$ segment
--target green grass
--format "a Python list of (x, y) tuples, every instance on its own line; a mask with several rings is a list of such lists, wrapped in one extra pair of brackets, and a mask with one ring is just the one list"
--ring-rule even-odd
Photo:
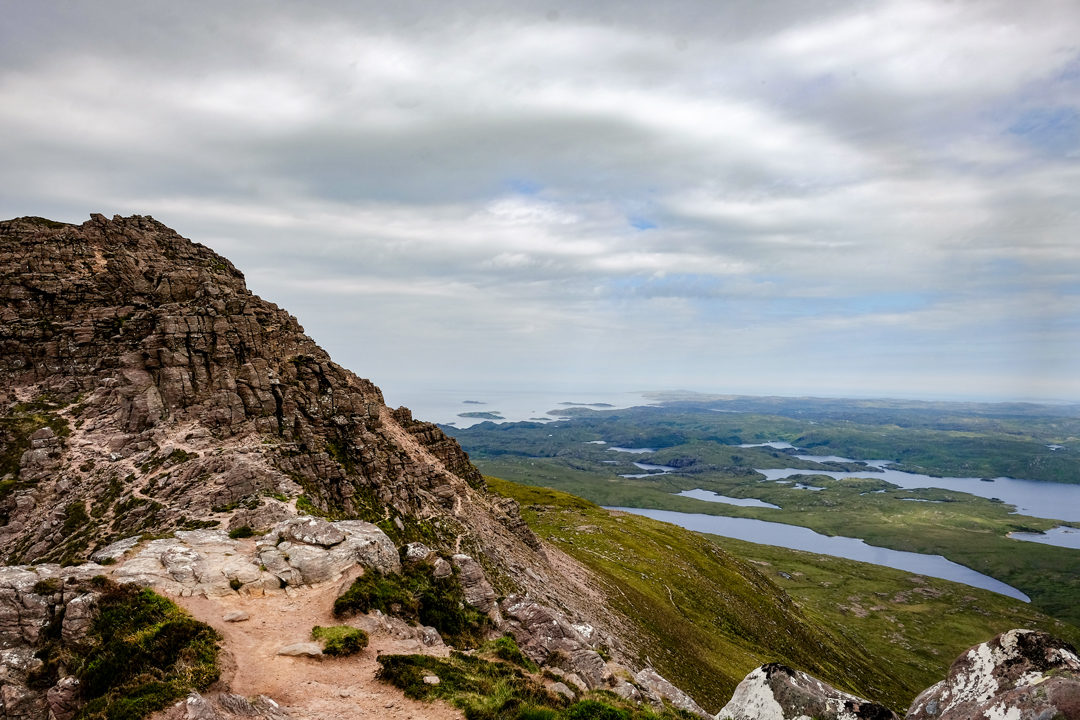
[(631, 629), (626, 635), (637, 658), (647, 658), (659, 672), (696, 699), (703, 707), (714, 712), (727, 702), (739, 681), (753, 668), (772, 660), (799, 667), (850, 691), (874, 698), (890, 696), (890, 682), (879, 677), (871, 657), (809, 621), (787, 595), (753, 566), (724, 553), (705, 537), (672, 525), (634, 516), (617, 516), (585, 500), (548, 489), (528, 487), (489, 477), (491, 490), (519, 501), (523, 516), (535, 532), (594, 571), (609, 606), (625, 618)]
[[(582, 499), (549, 489), (525, 486), (489, 477), (491, 490), (517, 499), (532, 530), (594, 571), (608, 603), (631, 623), (635, 655), (649, 658), (659, 672), (692, 695), (705, 709), (717, 712), (746, 673), (765, 662), (778, 661), (806, 671), (838, 687), (903, 711), (918, 692), (942, 677), (953, 659), (964, 649), (1011, 627), (1039, 628), (1077, 642), (1080, 632), (1037, 611), (1027, 604), (1000, 595), (941, 580), (910, 581), (910, 573), (806, 553), (706, 537), (675, 526), (632, 515), (613, 514)], [(858, 607), (870, 611), (866, 618), (857, 617)]]
[(347, 656), (357, 654), (367, 647), (369, 640), (367, 633), (361, 629), (343, 625), (328, 627), (314, 626), (311, 633), (313, 639), (322, 641), (324, 654), (334, 656)]
[(385, 574), (374, 568), (367, 569), (334, 603), (334, 615), (340, 618), (375, 610), (435, 628), (446, 643), (458, 648), (474, 648), (481, 645), (491, 625), (490, 618), (465, 603), (463, 591), (456, 574), (436, 579), (428, 566), (418, 563), (405, 564), (402, 574)]
[[(964, 493), (939, 490), (903, 490), (868, 473), (865, 479), (836, 480), (825, 476), (799, 479), (825, 489), (819, 492), (801, 491), (789, 485), (762, 481), (760, 476), (713, 470), (638, 478), (621, 478), (620, 473), (641, 472), (622, 458), (613, 458), (627, 465), (606, 465), (573, 449), (562, 456), (529, 458), (511, 455), (474, 459), (482, 470), (516, 482), (554, 488), (579, 495), (601, 505), (648, 508), (756, 519), (804, 526), (823, 534), (862, 538), (871, 544), (903, 551), (940, 555), (1004, 582), (1026, 593), (1040, 611), (1080, 626), (1080, 550), (1014, 540), (1006, 536), (1015, 531), (1042, 531), (1061, 524), (1057, 521), (1012, 514), (1010, 506)], [(678, 491), (700, 488), (733, 497), (756, 498), (777, 505), (782, 509), (743, 507), (676, 496)], [(671, 456), (692, 457), (697, 446), (679, 446), (648, 460), (662, 462)], [(911, 502), (903, 498), (919, 498), (944, 502)], [(592, 454), (596, 446), (584, 446)]]
[(85, 585), (68, 589), (75, 591), (93, 589), (99, 592), (98, 613), (92, 625), (85, 646), (61, 642), (59, 617), (45, 630), (46, 644), (36, 653), (42, 663), (27, 680), (32, 687), (45, 689), (55, 684), (63, 667), (78, 678), (85, 704), (76, 716), (80, 720), (138, 720), (173, 703), (193, 690), (204, 690), (219, 677), (217, 634), (211, 627), (192, 618), (170, 601), (149, 590), (117, 585), (100, 576)]
[(952, 661), (964, 649), (1012, 628), (1038, 628), (1077, 644), (1080, 640), (1080, 629), (1047, 617), (1026, 603), (963, 585), (881, 566), (818, 554), (712, 536), (716, 544), (734, 555), (751, 562), (793, 598), (808, 617), (863, 648), (875, 658), (883, 673), (888, 673), (913, 696), (941, 679)]
[[(384, 655), (379, 657), (378, 678), (399, 688), (410, 698), (421, 700), (442, 700), (462, 709), (466, 720), (681, 720), (694, 717), (680, 711), (667, 708), (660, 712), (621, 699), (609, 692), (600, 691), (588, 693), (586, 697), (573, 703), (546, 689), (537, 677), (509, 664), (454, 652), (447, 658), (422, 655)], [(434, 676), (440, 678), (437, 684), (424, 683), (424, 676)]]

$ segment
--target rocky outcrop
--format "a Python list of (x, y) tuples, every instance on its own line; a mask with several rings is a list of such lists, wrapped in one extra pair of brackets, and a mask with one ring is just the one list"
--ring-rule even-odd
[[(258, 594), (334, 580), (355, 566), (376, 568), (383, 572), (396, 572), (401, 569), (396, 546), (378, 526), (361, 521), (341, 521), (334, 523), (311, 517), (296, 517), (281, 523), (252, 544), (229, 538), (224, 532), (215, 530), (177, 531), (173, 537), (150, 541), (138, 547), (131, 556), (112, 570), (113, 577), (120, 582), (132, 582), (182, 596), (193, 595), (221, 596), (233, 593)], [(118, 556), (110, 546), (100, 551), (114, 559)], [(124, 541), (114, 547), (130, 550), (134, 548)]]
[[(381, 520), (386, 506), (397, 519), (442, 517), (445, 534), (457, 532), (455, 514), (474, 504), (467, 490), (483, 487), (482, 478), (457, 444), (434, 425), (413, 420), (407, 409), (389, 411), (378, 388), (337, 365), (305, 334), (293, 316), (247, 291), (242, 275), (230, 262), (148, 217), (94, 217), (80, 226), (24, 218), (0, 223), (0, 395), (12, 405), (11, 442), (22, 449), (0, 496), (0, 544), (11, 561), (80, 559), (115, 538), (212, 522), (229, 527), (232, 513), (258, 503), (260, 494), (295, 497), (302, 491), (316, 508), (344, 517)], [(514, 526), (507, 532), (520, 533), (519, 519), (500, 510), (488, 512)]]
[(645, 690), (648, 695), (666, 702), (683, 711), (707, 718), (712, 718), (692, 698), (661, 675), (654, 669), (649, 667), (643, 669), (636, 674), (634, 678), (637, 685)]
[(738, 685), (732, 698), (716, 716), (717, 720), (801, 720), (812, 717), (821, 720), (899, 720), (898, 716), (887, 708), (838, 690), (807, 674), (776, 663), (770, 663), (755, 669)]
[(986, 718), (992, 720), (1041, 720), (1045, 718), (1080, 718), (1080, 661), (1074, 648), (1064, 642), (1044, 633), (1027, 630), (1012, 630), (967, 650), (951, 665), (947, 678), (920, 694), (912, 704), (907, 715), (907, 720), (965, 720), (969, 718)]
[(0, 720), (71, 720), (83, 705), (78, 680), (71, 676), (59, 674), (39, 657), (41, 648), (55, 637), (57, 631), (68, 650), (76, 652), (84, 645), (96, 612), (97, 594), (88, 588), (87, 580), (105, 570), (101, 566), (89, 564), (79, 567), (61, 568), (55, 565), (42, 565), (34, 567), (0, 567)]
[(236, 718), (245, 718), (253, 720), (289, 720), (290, 716), (272, 699), (264, 695), (249, 699), (243, 696), (231, 693), (203, 694), (193, 692), (184, 700), (154, 716), (162, 720), (232, 720)]

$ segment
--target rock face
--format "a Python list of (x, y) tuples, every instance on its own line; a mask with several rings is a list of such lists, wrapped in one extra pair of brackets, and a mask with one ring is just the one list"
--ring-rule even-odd
[[(93, 562), (70, 572), (108, 572), (115, 580), (155, 587), (177, 595), (287, 592), (292, 586), (333, 581), (358, 563), (387, 573), (401, 571), (397, 547), (422, 538), (426, 546), (406, 551), (430, 561), (435, 577), (459, 575), (467, 602), (490, 616), (495, 627), (522, 635), (533, 658), (552, 661), (573, 685), (639, 691), (613, 672), (632, 677), (629, 666), (609, 665), (597, 651), (602, 641), (617, 656), (623, 646), (601, 628), (614, 626), (613, 613), (594, 606), (580, 587), (562, 583), (542, 544), (523, 521), (516, 501), (487, 494), (482, 477), (459, 446), (435, 425), (414, 419), (407, 408), (389, 409), (376, 386), (332, 362), (287, 312), (251, 293), (232, 263), (148, 217), (93, 217), (79, 226), (27, 217), (0, 223), (0, 563)], [(69, 715), (78, 689), (58, 684), (44, 692), (30, 691), (25, 679), (36, 659), (1, 641), (6, 636), (32, 646), (53, 605), (23, 586), (36, 572), (22, 569), (0, 578), (0, 719)], [(243, 716), (251, 708), (196, 697), (172, 710), (184, 717)], [(64, 642), (77, 643), (81, 626), (92, 620), (93, 599), (65, 599)], [(433, 628), (407, 628), (418, 646), (442, 643)], [(386, 618), (372, 618), (400, 635), (407, 632)], [(503, 605), (515, 605), (515, 618), (503, 619)]]
[(716, 716), (717, 720), (799, 720), (810, 717), (820, 720), (899, 720), (898, 716), (887, 708), (838, 690), (805, 673), (772, 662), (755, 669), (738, 685), (731, 700)]
[[(247, 291), (242, 275), (230, 262), (148, 217), (94, 217), (79, 227), (27, 217), (0, 223), (0, 397), (12, 417), (0, 430), (0, 441), (17, 449), (16, 462), (0, 469), (8, 481), (0, 492), (0, 545), (9, 562), (83, 558), (108, 541), (146, 531), (160, 532), (216, 519), (225, 528), (234, 510), (251, 510), (271, 502), (261, 494), (295, 497), (302, 491), (316, 508), (345, 517), (381, 519), (387, 506), (393, 519), (444, 517), (447, 534), (460, 530), (453, 520), (469, 489), (482, 488), (484, 481), (457, 444), (432, 424), (414, 420), (407, 409), (388, 410), (377, 387), (336, 365), (303, 331), (294, 317)], [(520, 519), (501, 506), (485, 510), (511, 533), (522, 534)]]
[(1080, 718), (1080, 660), (1071, 646), (1044, 633), (1027, 630), (1011, 630), (966, 651), (953, 663), (945, 680), (929, 688), (916, 698), (907, 715), (908, 720), (961, 720), (971, 718), (986, 718), (992, 720), (1037, 720), (1057, 718)]
[(59, 625), (60, 635), (66, 647), (77, 648), (85, 641), (95, 615), (97, 596), (86, 588), (85, 581), (106, 569), (91, 563), (78, 567), (64, 568), (54, 565), (42, 565), (32, 568), (0, 567), (0, 720), (70, 720), (82, 706), (78, 680), (71, 676), (53, 677), (37, 654), (48, 639), (47, 635)]

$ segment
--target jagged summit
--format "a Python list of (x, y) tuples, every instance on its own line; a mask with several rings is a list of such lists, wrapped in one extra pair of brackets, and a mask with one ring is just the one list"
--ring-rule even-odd
[[(480, 495), (465, 490), (484, 486), (480, 475), (457, 445), (434, 425), (413, 420), (407, 409), (389, 410), (377, 386), (335, 364), (290, 314), (248, 291), (242, 274), (228, 260), (146, 216), (106, 218), (95, 214), (81, 226), (25, 217), (0, 223), (3, 308), (0, 323), (0, 368), (5, 404), (15, 403), (20, 427), (4, 426), (12, 436), (32, 425), (27, 458), (8, 452), (0, 511), (0, 541), (9, 561), (79, 559), (104, 542), (140, 532), (161, 532), (193, 523), (225, 522), (240, 500), (266, 495), (258, 504), (274, 514), (274, 496), (296, 497), (326, 515), (381, 520), (402, 535), (414, 534), (416, 519), (440, 516), (447, 536), (462, 533), (452, 518)], [(525, 543), (535, 546), (536, 540), (512, 516), (503, 518)]]

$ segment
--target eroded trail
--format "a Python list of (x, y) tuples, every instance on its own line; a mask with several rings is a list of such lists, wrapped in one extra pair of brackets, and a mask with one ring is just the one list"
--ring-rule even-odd
[[(301, 589), (285, 594), (169, 597), (198, 619), (211, 625), (222, 635), (222, 679), (232, 692), (246, 696), (266, 695), (274, 699), (296, 720), (318, 720), (366, 718), (457, 720), (463, 717), (461, 712), (443, 703), (424, 703), (406, 698), (401, 691), (375, 679), (378, 654), (423, 653), (446, 655), (449, 651), (444, 645), (426, 649), (416, 639), (400, 639), (378, 630), (370, 631), (370, 644), (361, 654), (350, 657), (291, 657), (276, 654), (283, 646), (310, 640), (312, 626), (342, 624), (330, 613), (343, 581)], [(223, 617), (234, 610), (248, 614), (248, 619), (240, 622), (224, 622)], [(349, 623), (369, 629), (373, 624), (359, 619)]]

